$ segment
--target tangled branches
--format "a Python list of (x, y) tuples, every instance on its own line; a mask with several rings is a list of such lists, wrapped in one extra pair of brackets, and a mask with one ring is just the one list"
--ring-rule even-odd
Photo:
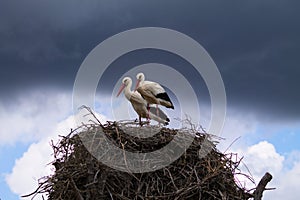
[(155, 171), (142, 173), (133, 173), (115, 170), (101, 163), (88, 152), (81, 139), (80, 134), (86, 134), (92, 138), (95, 138), (95, 134), (103, 134), (116, 146), (124, 150), (134, 152), (149, 152), (163, 147), (172, 140), (179, 130), (175, 129), (160, 128), (158, 133), (149, 138), (139, 138), (125, 133), (124, 128), (135, 130), (142, 129), (142, 127), (133, 127), (125, 123), (109, 122), (107, 124), (101, 125), (93, 124), (85, 127), (84, 131), (63, 137), (57, 145), (52, 144), (54, 155), (54, 160), (52, 164), (55, 168), (54, 175), (42, 178), (38, 189), (30, 195), (45, 194), (48, 199), (60, 199), (64, 200), (103, 199), (141, 200), (148, 199), (198, 199), (213, 200), (217, 199), (224, 200), (228, 199), (232, 200), (249, 199), (254, 197), (254, 195), (237, 184), (235, 180), (235, 174), (239, 172), (238, 167), (241, 160), (233, 160), (233, 154), (223, 154), (217, 150), (214, 142), (208, 141), (211, 149), (205, 157), (199, 157), (199, 153), (203, 148), (203, 141), (207, 139), (208, 134), (204, 133), (196, 132), (194, 140), (184, 154), (171, 164), (161, 169)]

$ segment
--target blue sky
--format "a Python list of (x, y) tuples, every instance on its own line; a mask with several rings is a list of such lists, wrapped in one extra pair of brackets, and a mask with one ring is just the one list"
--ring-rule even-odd
[(299, 125), (298, 127), (283, 127), (279, 126), (278, 125), (277, 130), (270, 130), (269, 127), (265, 127), (262, 123), (260, 126), (259, 124), (258, 130), (253, 134), (249, 134), (244, 137), (248, 141), (248, 145), (252, 145), (259, 142), (260, 141), (265, 140), (273, 144), (276, 148), (277, 152), (281, 154), (285, 154), (294, 150), (299, 149), (300, 133)]
[(1, 194), (0, 198), (3, 199), (19, 199), (17, 195), (11, 192), (8, 186), (5, 181), (5, 178), (6, 174), (10, 173), (15, 163), (16, 159), (21, 157), (23, 153), (27, 150), (30, 144), (26, 144), (19, 142), (17, 144), (9, 145), (2, 146), (0, 150), (0, 156), (1, 160), (6, 162), (1, 162), (0, 169), (1, 173), (0, 184), (0, 194)]
[[(225, 86), (227, 99), (227, 114), (222, 136), (227, 139), (222, 141), (219, 148), (226, 149), (234, 139), (241, 137), (230, 147), (231, 151), (240, 153), (253, 169), (254, 176), (258, 180), (267, 170), (275, 175), (271, 185), (279, 189), (266, 192), (265, 199), (282, 199), (284, 194), (292, 194), (283, 197), (292, 200), (300, 198), (293, 195), (299, 186), (297, 180), (300, 170), (300, 95), (299, 91), (300, 61), (299, 53), (300, 41), (299, 12), (300, 4), (297, 0), (276, 1), (272, 0), (236, 1), (232, 0), (224, 1), (213, 0), (209, 1), (170, 1), (107, 0), (83, 2), (79, 0), (65, 1), (44, 1), (30, 0), (26, 1), (0, 0), (0, 122), (0, 199), (19, 199), (19, 195), (34, 190), (37, 179), (52, 170), (46, 165), (51, 159), (51, 149), (48, 142), (52, 139), (57, 139), (57, 134), (67, 134), (75, 125), (72, 121), (72, 92), (77, 73), (86, 56), (101, 42), (114, 35), (129, 29), (144, 27), (162, 27), (178, 31), (187, 35), (202, 45), (216, 64)], [(124, 54), (109, 65), (99, 83), (97, 91), (97, 111), (103, 120), (112, 118), (111, 109), (121, 113), (126, 111), (110, 106), (126, 102), (124, 95), (116, 99), (111, 97), (125, 75), (135, 76), (131, 73), (133, 68), (148, 63), (159, 63), (169, 66), (185, 77), (191, 85), (204, 111), (200, 114), (204, 119), (204, 127), (209, 121), (210, 100), (208, 90), (202, 77), (189, 62), (175, 54), (161, 50), (143, 49)], [(171, 74), (165, 75), (158, 70), (157, 76), (148, 74), (149, 79), (161, 82), (166, 79), (173, 83), (167, 87), (183, 88), (181, 82), (172, 78)], [(182, 90), (176, 93), (172, 91), (175, 96), (185, 96), (184, 101), (189, 102), (190, 97)], [(172, 118), (179, 115), (178, 110), (173, 111), (165, 110)], [(140, 68), (143, 72), (148, 70)]]

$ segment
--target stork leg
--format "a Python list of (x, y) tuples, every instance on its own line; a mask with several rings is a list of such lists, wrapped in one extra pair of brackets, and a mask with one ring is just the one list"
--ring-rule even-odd
[(147, 104), (147, 109), (148, 113), (147, 116), (147, 120), (150, 119), (150, 107), (148, 103)]
[(159, 118), (159, 113), (158, 104), (156, 104), (156, 113)]
[[(158, 104), (156, 104), (156, 113), (157, 117), (159, 117), (159, 113)], [(160, 121), (159, 123), (159, 127), (161, 125)]]
[(140, 114), (139, 116), (139, 122), (140, 126), (143, 126)]
[(147, 104), (147, 108), (148, 112), (147, 119), (148, 125), (150, 125), (150, 106), (148, 102)]

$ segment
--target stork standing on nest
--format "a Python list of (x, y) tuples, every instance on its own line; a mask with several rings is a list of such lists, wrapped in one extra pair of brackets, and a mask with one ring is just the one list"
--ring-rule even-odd
[(174, 106), (164, 88), (159, 84), (155, 82), (149, 81), (145, 81), (145, 76), (143, 73), (139, 73), (136, 75), (137, 81), (136, 86), (135, 88), (147, 102), (148, 104), (147, 106), (149, 115), (150, 113), (150, 109), (149, 105), (152, 104), (156, 104), (156, 110), (158, 116), (159, 114), (159, 110), (158, 105), (162, 105), (168, 108), (174, 109)]
[(150, 106), (148, 109), (147, 103), (137, 91), (131, 91), (132, 81), (133, 80), (129, 77), (125, 77), (122, 81), (122, 84), (117, 95), (117, 97), (120, 95), (123, 90), (124, 90), (125, 97), (130, 101), (134, 109), (137, 113), (139, 116), (139, 122), (142, 127), (142, 123), (141, 118), (149, 118), (154, 120), (165, 125), (168, 125), (169, 121), (170, 121), (168, 117), (160, 110), (161, 115), (156, 115), (151, 112), (149, 112)]

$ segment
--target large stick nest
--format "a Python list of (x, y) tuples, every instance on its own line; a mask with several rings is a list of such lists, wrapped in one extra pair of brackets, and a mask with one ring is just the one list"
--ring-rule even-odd
[(108, 122), (104, 125), (98, 124), (84, 125), (85, 129), (80, 131), (73, 131), (67, 136), (63, 136), (57, 145), (52, 144), (54, 152), (54, 160), (52, 164), (55, 168), (54, 174), (40, 179), (39, 187), (35, 192), (29, 195), (43, 194), (50, 199), (61, 199), (65, 200), (84, 199), (120, 199), (124, 200), (153, 199), (199, 199), (210, 200), (217, 199), (224, 200), (228, 199), (232, 200), (249, 199), (253, 197), (251, 193), (237, 183), (235, 175), (240, 172), (238, 168), (241, 161), (237, 159), (235, 154), (223, 154), (216, 149), (215, 143), (210, 139), (211, 151), (204, 157), (199, 157), (199, 151), (203, 150), (203, 141), (211, 137), (206, 133), (202, 133), (191, 129), (195, 137), (192, 143), (183, 155), (169, 165), (161, 169), (152, 172), (136, 173), (126, 172), (113, 169), (103, 164), (91, 155), (82, 141), (80, 134), (89, 134), (95, 138), (95, 133), (104, 134), (115, 145), (121, 149), (134, 152), (150, 152), (163, 147), (172, 140), (179, 130), (166, 128), (161, 128), (159, 133), (149, 138), (139, 138), (126, 134), (123, 130), (125, 126), (137, 130), (144, 128), (150, 128), (153, 126), (137, 127), (115, 122)]

